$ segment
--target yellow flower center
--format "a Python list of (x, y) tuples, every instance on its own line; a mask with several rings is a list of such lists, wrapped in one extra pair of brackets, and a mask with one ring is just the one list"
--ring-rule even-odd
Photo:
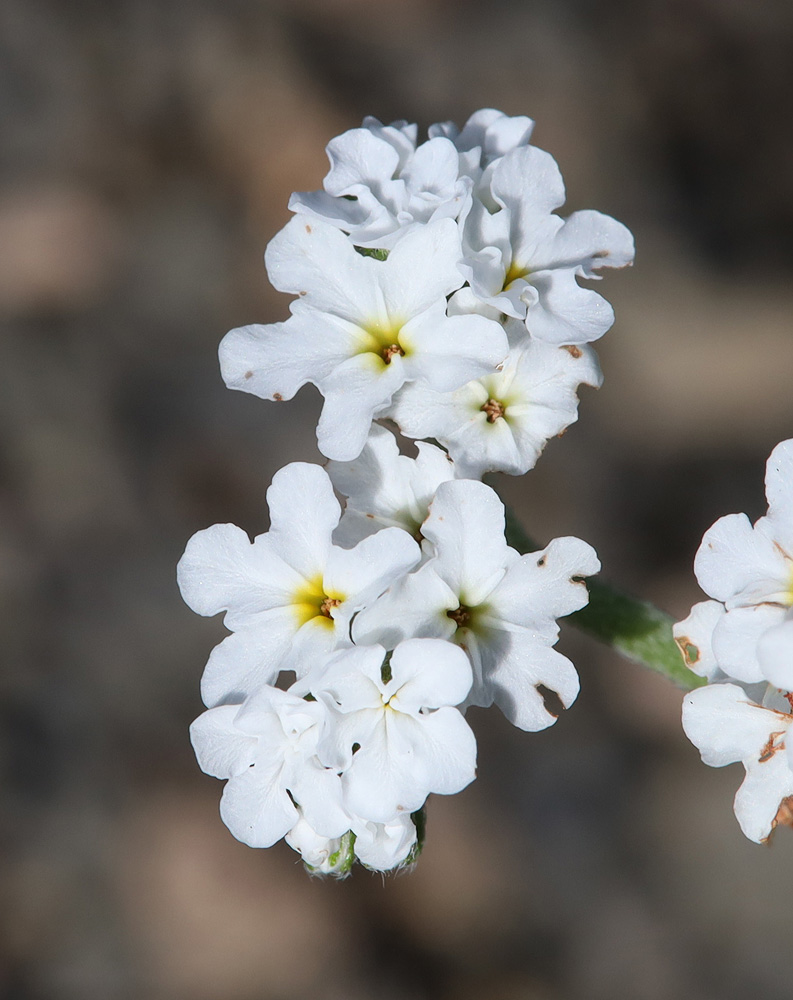
[(382, 370), (391, 363), (392, 358), (396, 356), (404, 356), (411, 352), (402, 335), (402, 324), (395, 322), (384, 323), (374, 322), (365, 326), (361, 327), (363, 335), (358, 353), (371, 355), (376, 366)]
[(526, 278), (531, 273), (529, 269), (513, 260), (506, 272), (503, 285), (502, 290), (507, 290), (511, 284), (520, 279)]
[(344, 595), (337, 592), (327, 593), (321, 575), (317, 575), (295, 591), (292, 601), (292, 605), (298, 619), (299, 627), (310, 621), (332, 628), (334, 624), (332, 613), (333, 609), (337, 607), (346, 599)]

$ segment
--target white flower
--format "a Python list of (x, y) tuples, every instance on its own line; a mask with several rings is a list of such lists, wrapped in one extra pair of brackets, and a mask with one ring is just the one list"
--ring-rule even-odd
[(523, 116), (510, 117), (494, 109), (486, 108), (472, 113), (461, 132), (453, 122), (439, 123), (431, 126), (428, 131), (430, 137), (445, 136), (453, 141), (460, 154), (460, 170), (478, 181), (482, 171), (495, 161), (513, 149), (528, 145), (534, 125), (533, 119)]
[(777, 825), (793, 825), (793, 773), (788, 737), (791, 721), (790, 706), (776, 694), (774, 707), (757, 704), (741, 687), (733, 684), (713, 684), (685, 695), (683, 709), (683, 726), (687, 736), (700, 751), (704, 762), (710, 766), (719, 767), (739, 761), (745, 766), (746, 777), (735, 798), (734, 809), (743, 833), (750, 839), (759, 843), (767, 840)]
[(227, 386), (275, 400), (290, 399), (307, 381), (315, 384), (326, 399), (317, 430), (320, 450), (329, 458), (347, 462), (357, 457), (365, 445), (372, 419), (388, 406), (394, 393), (406, 382), (420, 379), (439, 391), (448, 391), (492, 370), (505, 358), (508, 347), (501, 325), (478, 315), (446, 316), (446, 297), (463, 283), (458, 267), (461, 255), (458, 227), (450, 220), (439, 221), (409, 232), (383, 261), (361, 256), (341, 232), (323, 223), (294, 218), (270, 243), (265, 260), (274, 287), (300, 296), (292, 305), (292, 316), (283, 324), (244, 327), (230, 332), (220, 345), (221, 370)]
[(712, 647), (713, 632), (725, 613), (724, 605), (716, 601), (705, 601), (693, 606), (688, 617), (672, 627), (675, 640), (681, 651), (686, 664), (694, 673), (711, 681), (724, 679), (725, 675), (720, 668)]
[(341, 837), (328, 838), (318, 835), (302, 817), (285, 838), (286, 842), (301, 855), (304, 862), (313, 874), (330, 874), (341, 878), (349, 873), (356, 857), (366, 867), (376, 871), (389, 871), (402, 865), (408, 860), (417, 842), (417, 830), (410, 814), (405, 813), (386, 824), (380, 824), (357, 817), (350, 817), (350, 831)]
[(293, 193), (288, 208), (303, 217), (328, 223), (350, 235), (352, 242), (361, 247), (392, 247), (408, 227), (442, 218), (456, 218), (470, 199), (472, 180), (460, 172), (460, 157), (454, 143), (440, 133), (416, 147), (416, 126), (401, 121), (385, 127), (376, 118), (366, 118), (361, 128), (352, 129), (331, 140), (326, 149), (332, 167), (323, 182), (324, 191)]
[(294, 462), (277, 472), (267, 493), (271, 524), (270, 530), (250, 542), (246, 533), (232, 524), (216, 525), (193, 535), (178, 566), (178, 580), (185, 602), (200, 615), (213, 615), (226, 610), (225, 624), (233, 633), (213, 649), (202, 680), (202, 696), (209, 707), (231, 698), (237, 700), (274, 681), (282, 668), (304, 674), (315, 658), (349, 641), (349, 623), (354, 614), (376, 598), (389, 584), (420, 561), (420, 548), (408, 533), (398, 528), (386, 528), (347, 550), (331, 544), (341, 510), (325, 470), (315, 465)]
[(373, 425), (367, 442), (359, 457), (351, 462), (343, 463), (331, 461), (326, 467), (335, 489), (347, 498), (347, 503), (334, 539), (338, 544), (351, 545), (382, 528), (392, 526), (401, 527), (419, 540), (421, 526), (427, 516), (429, 505), (440, 483), (454, 478), (454, 466), (448, 455), (439, 448), (424, 442), (417, 444), (418, 456), (414, 459), (401, 455), (394, 435), (380, 425)]
[(699, 584), (708, 595), (723, 604), (726, 612), (715, 622), (712, 637), (712, 653), (724, 674), (749, 684), (765, 679), (793, 684), (793, 670), (772, 667), (773, 675), (765, 673), (758, 657), (758, 644), (763, 634), (774, 626), (781, 625), (793, 603), (793, 440), (780, 443), (774, 450), (767, 463), (766, 492), (769, 505), (768, 513), (753, 525), (745, 514), (731, 514), (720, 519), (706, 532), (696, 557), (694, 567)]
[(339, 837), (332, 838), (320, 836), (301, 815), (297, 822), (284, 838), (291, 848), (300, 854), (304, 863), (312, 874), (332, 875), (343, 877), (350, 873), (355, 858), (353, 849), (354, 837), (351, 830)]
[(581, 578), (598, 572), (600, 566), (593, 548), (577, 538), (557, 538), (543, 551), (521, 556), (507, 545), (504, 535), (504, 507), (493, 490), (480, 482), (462, 480), (440, 484), (422, 533), (435, 547), (436, 556), (412, 574), (402, 578), (372, 606), (359, 614), (352, 625), (355, 642), (381, 642), (389, 647), (412, 635), (451, 639), (467, 650), (474, 668), (474, 684), (468, 703), (486, 707), (495, 702), (513, 724), (524, 730), (542, 730), (557, 720), (545, 704), (542, 688), (556, 692), (563, 706), (568, 708), (579, 691), (578, 677), (571, 661), (551, 648), (558, 639), (557, 618), (584, 607), (589, 599)]
[(329, 838), (340, 836), (349, 829), (349, 818), (342, 804), (342, 790), (339, 775), (321, 764), (315, 754), (327, 712), (323, 705), (309, 702), (288, 692), (265, 686), (242, 705), (223, 705), (207, 710), (191, 725), (191, 739), (200, 766), (206, 773), (228, 780), (221, 799), (221, 817), (236, 838), (252, 847), (269, 847), (292, 830), (301, 817), (320, 835)]
[(475, 200), (465, 222), (464, 242), (467, 252), (463, 269), (475, 296), (509, 316), (522, 320), (533, 337), (557, 345), (589, 343), (601, 337), (615, 321), (613, 311), (608, 302), (593, 290), (580, 287), (575, 277), (598, 278), (601, 267), (623, 267), (633, 262), (634, 246), (630, 232), (614, 219), (594, 211), (575, 212), (565, 221), (552, 213), (565, 202), (564, 185), (556, 163), (548, 153), (530, 146), (512, 150), (495, 163), (489, 176), (490, 194)]
[(546, 443), (577, 419), (577, 386), (582, 383), (598, 387), (602, 380), (594, 351), (586, 345), (561, 347), (543, 343), (527, 337), (521, 324), (513, 321), (507, 327), (515, 344), (514, 327), (519, 326), (523, 333), (517, 346), (513, 346), (500, 370), (473, 381), (450, 393), (439, 393), (420, 383), (406, 385), (396, 397), (389, 413), (406, 436), (417, 438), (428, 437), (436, 439), (450, 451), (459, 477), (479, 478), (490, 470), (520, 475), (533, 468)]
[(354, 814), (377, 823), (392, 824), (401, 813), (410, 814), (421, 807), (429, 793), (452, 794), (461, 790), (475, 778), (476, 746), (474, 735), (455, 706), (464, 701), (471, 685), (471, 670), (466, 657), (453, 644), (431, 639), (416, 639), (403, 642), (389, 655), (381, 645), (358, 646), (339, 652), (323, 667), (299, 683), (330, 708), (335, 721), (327, 729), (318, 750), (321, 761), (342, 773), (345, 806)]
[(366, 867), (376, 871), (389, 871), (402, 865), (409, 860), (417, 841), (417, 830), (410, 813), (400, 813), (392, 820), (386, 823), (378, 823), (357, 819), (353, 819), (353, 830), (355, 834), (354, 851), (356, 856)]

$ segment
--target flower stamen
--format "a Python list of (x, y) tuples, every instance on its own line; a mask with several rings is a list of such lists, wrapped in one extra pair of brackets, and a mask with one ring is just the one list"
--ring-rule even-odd
[(319, 614), (331, 619), (331, 612), (333, 608), (338, 607), (341, 603), (340, 599), (326, 597), (319, 606)]
[(463, 627), (468, 623), (471, 617), (471, 612), (467, 607), (460, 605), (456, 610), (447, 610), (447, 616), (455, 622), (458, 628)]
[(506, 409), (501, 402), (493, 398), (489, 398), (485, 404), (480, 408), (482, 412), (486, 413), (487, 417), (487, 422), (493, 424), (500, 418), (504, 417)]
[(394, 343), (383, 348), (381, 354), (386, 365), (390, 364), (392, 357), (396, 355), (402, 356), (406, 355), (404, 350), (398, 343)]

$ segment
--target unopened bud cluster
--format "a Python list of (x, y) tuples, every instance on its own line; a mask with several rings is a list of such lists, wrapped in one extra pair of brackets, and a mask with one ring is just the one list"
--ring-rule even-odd
[[(530, 144), (532, 120), (482, 109), (460, 131), (450, 123), (435, 125), (419, 146), (414, 125), (368, 120), (328, 144), (331, 167), (321, 191), (292, 195), (293, 218), (267, 247), (265, 262), (272, 285), (295, 296), (286, 322), (231, 330), (219, 348), (225, 384), (282, 403), (310, 381), (325, 398), (316, 436), (328, 466), (294, 463), (278, 471), (267, 494), (271, 529), (253, 540), (233, 524), (216, 525), (193, 536), (178, 567), (186, 603), (203, 616), (223, 612), (231, 634), (212, 651), (201, 682), (207, 711), (192, 724), (192, 741), (202, 769), (226, 781), (220, 812), (235, 837), (260, 848), (285, 838), (312, 871), (344, 875), (356, 858), (370, 869), (389, 870), (412, 861), (419, 848), (420, 812), (429, 793), (457, 793), (475, 778), (476, 742), (465, 716), (467, 707), (496, 705), (521, 730), (539, 731), (556, 721), (547, 697), (567, 708), (578, 694), (578, 678), (571, 661), (556, 651), (557, 619), (586, 605), (585, 578), (600, 569), (594, 550), (579, 538), (558, 538), (541, 551), (521, 556), (506, 543), (503, 504), (481, 478), (489, 470), (521, 474), (533, 467), (547, 441), (577, 419), (577, 385), (601, 382), (592, 346), (614, 321), (611, 308), (601, 296), (577, 281), (632, 262), (633, 240), (624, 226), (597, 212), (578, 211), (565, 220), (553, 213), (565, 201), (562, 180), (552, 156)], [(404, 456), (383, 418), (418, 443), (416, 458)]]

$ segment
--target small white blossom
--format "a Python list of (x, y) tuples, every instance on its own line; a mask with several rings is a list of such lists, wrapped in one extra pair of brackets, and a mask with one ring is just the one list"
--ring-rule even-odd
[(290, 399), (307, 381), (315, 384), (326, 399), (317, 429), (319, 448), (330, 459), (348, 462), (359, 455), (366, 441), (372, 419), (386, 409), (395, 393), (405, 382), (419, 380), (444, 393), (496, 368), (509, 349), (501, 325), (478, 315), (452, 316), (446, 315), (446, 296), (461, 286), (463, 279), (458, 269), (461, 253), (459, 230), (451, 220), (441, 220), (409, 232), (383, 261), (359, 255), (344, 234), (322, 222), (307, 223), (296, 217), (271, 241), (265, 258), (274, 287), (300, 296), (292, 305), (292, 316), (283, 324), (239, 328), (227, 334), (220, 346), (221, 370), (227, 386), (273, 400)]
[[(521, 324), (514, 320), (507, 327), (513, 346), (499, 371), (472, 381), (451, 393), (439, 393), (420, 383), (406, 385), (396, 397), (389, 413), (407, 437), (432, 437), (448, 448), (459, 477), (479, 478), (490, 470), (518, 476), (533, 468), (549, 439), (558, 435), (577, 419), (577, 388), (582, 383), (598, 387), (602, 380), (595, 353), (588, 345), (560, 347), (534, 340), (526, 336)], [(520, 339), (514, 336), (516, 325), (524, 332)]]
[[(764, 632), (775, 626), (781, 625), (793, 603), (793, 440), (783, 442), (774, 449), (767, 463), (766, 492), (769, 505), (768, 513), (753, 525), (745, 514), (731, 514), (721, 518), (705, 534), (694, 563), (697, 580), (706, 593), (724, 606), (725, 612), (715, 623), (712, 635), (712, 653), (724, 674), (749, 684), (763, 680), (783, 680), (776, 667), (773, 678), (764, 672), (758, 657), (758, 644)], [(784, 674), (793, 685), (793, 676), (789, 668)]]
[(736, 817), (745, 836), (758, 843), (766, 841), (777, 825), (793, 825), (793, 772), (788, 738), (791, 721), (790, 705), (777, 695), (774, 707), (756, 703), (741, 686), (733, 684), (712, 684), (685, 695), (683, 710), (683, 726), (687, 736), (700, 751), (704, 762), (716, 768), (740, 761), (746, 770), (746, 777), (735, 798), (734, 806)]
[(411, 639), (397, 646), (391, 655), (380, 645), (358, 646), (338, 652), (323, 668), (318, 668), (300, 683), (326, 704), (334, 717), (317, 750), (324, 764), (342, 773), (345, 806), (353, 813), (376, 823), (391, 824), (403, 813), (410, 814), (421, 807), (429, 793), (454, 794), (468, 785), (475, 777), (476, 749), (475, 737), (456, 706), (463, 702), (471, 687), (471, 671), (467, 658), (453, 644), (431, 639)]
[(392, 820), (386, 823), (379, 823), (357, 819), (353, 819), (353, 831), (355, 835), (354, 850), (356, 856), (365, 867), (377, 871), (389, 871), (399, 867), (409, 860), (417, 842), (417, 832), (416, 827), (409, 813), (400, 813)]
[(439, 133), (416, 147), (416, 126), (401, 121), (385, 126), (374, 118), (366, 118), (361, 128), (350, 130), (331, 140), (326, 149), (332, 167), (323, 182), (324, 191), (294, 193), (288, 207), (302, 217), (328, 223), (347, 233), (357, 246), (391, 248), (408, 228), (442, 218), (456, 218), (470, 199), (472, 179), (460, 171), (460, 157), (454, 142)]
[(494, 109), (486, 108), (473, 113), (460, 131), (453, 122), (439, 123), (431, 126), (428, 131), (429, 137), (444, 136), (450, 139), (460, 153), (460, 167), (462, 172), (478, 181), (482, 172), (495, 161), (514, 149), (528, 145), (534, 126), (533, 120), (525, 116), (510, 117)]
[(342, 804), (342, 789), (338, 774), (320, 764), (315, 752), (327, 712), (324, 706), (269, 686), (263, 686), (242, 705), (223, 705), (207, 710), (191, 725), (191, 739), (200, 767), (207, 773), (227, 781), (221, 800), (221, 817), (236, 838), (252, 847), (268, 847), (283, 838), (302, 817), (318, 835), (331, 838), (340, 836), (349, 829), (349, 818)]
[(251, 543), (246, 533), (232, 524), (217, 525), (194, 534), (178, 566), (178, 581), (185, 602), (200, 615), (213, 615), (226, 610), (225, 624), (233, 633), (213, 649), (202, 680), (202, 696), (209, 707), (228, 699), (240, 700), (264, 684), (273, 683), (281, 669), (294, 669), (300, 676), (317, 657), (349, 641), (349, 624), (354, 614), (377, 597), (388, 585), (418, 562), (422, 553), (413, 538), (400, 528), (387, 528), (347, 549), (332, 545), (332, 535), (338, 524), (341, 511), (326, 472), (319, 466), (294, 462), (277, 472), (267, 493), (271, 528)]
[(414, 459), (401, 455), (394, 435), (380, 425), (373, 425), (366, 445), (357, 459), (346, 463), (330, 461), (326, 468), (336, 490), (347, 497), (347, 503), (334, 539), (338, 544), (350, 545), (387, 526), (401, 527), (419, 540), (421, 526), (427, 516), (429, 505), (440, 483), (454, 478), (454, 466), (448, 454), (426, 441), (417, 444), (418, 456)]
[(580, 687), (573, 663), (552, 648), (558, 637), (557, 618), (584, 607), (589, 599), (581, 578), (598, 572), (600, 566), (593, 548), (577, 538), (558, 538), (542, 551), (521, 556), (507, 545), (504, 535), (504, 507), (493, 490), (480, 482), (461, 480), (441, 484), (421, 532), (434, 545), (436, 556), (415, 572), (402, 578), (372, 606), (359, 614), (352, 626), (355, 642), (381, 642), (390, 647), (408, 636), (438, 637), (455, 641), (468, 652), (474, 669), (474, 684), (468, 703), (487, 707), (495, 702), (513, 724), (524, 730), (538, 731), (556, 722), (556, 716), (546, 707), (541, 688), (555, 691), (565, 709), (574, 701)]
[(624, 267), (632, 263), (635, 250), (630, 232), (614, 219), (594, 211), (576, 211), (565, 221), (552, 213), (565, 202), (564, 184), (553, 156), (535, 147), (530, 146), (512, 150), (494, 164), (490, 177), (489, 197), (476, 198), (465, 222), (464, 242), (467, 252), (463, 269), (475, 296), (509, 316), (523, 320), (534, 338), (558, 345), (588, 343), (601, 337), (614, 322), (613, 310), (603, 296), (578, 284), (576, 277), (597, 278), (602, 267)]

